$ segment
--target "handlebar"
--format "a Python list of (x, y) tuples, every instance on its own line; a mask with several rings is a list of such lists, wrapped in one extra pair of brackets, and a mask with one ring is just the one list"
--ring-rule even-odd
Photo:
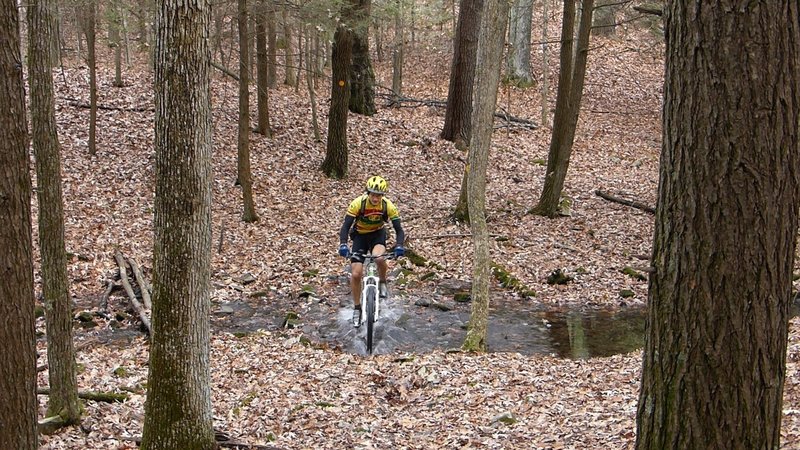
[(379, 258), (383, 258), (387, 260), (397, 259), (398, 258), (393, 249), (387, 252), (380, 255), (372, 255), (371, 252), (367, 252), (366, 254), (358, 252), (359, 253), (352, 253), (345, 259), (352, 260), (354, 256), (363, 256), (365, 260), (371, 258), (375, 259)]

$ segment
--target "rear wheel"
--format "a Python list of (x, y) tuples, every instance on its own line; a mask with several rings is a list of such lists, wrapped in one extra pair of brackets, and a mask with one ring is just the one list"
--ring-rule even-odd
[(368, 353), (372, 355), (373, 345), (373, 335), (375, 318), (376, 294), (376, 290), (373, 288), (369, 288), (366, 298), (366, 323), (367, 327), (366, 332), (366, 340)]

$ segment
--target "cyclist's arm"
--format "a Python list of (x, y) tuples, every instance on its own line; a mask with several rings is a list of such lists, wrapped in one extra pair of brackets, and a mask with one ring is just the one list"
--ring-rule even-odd
[(340, 231), (340, 244), (346, 244), (348, 241), (348, 235), (351, 228), (355, 220), (355, 217), (350, 215), (351, 214), (346, 214)]
[(402, 227), (401, 220), (398, 216), (392, 220), (392, 224), (396, 234), (396, 246), (403, 246), (404, 240), (404, 231)]

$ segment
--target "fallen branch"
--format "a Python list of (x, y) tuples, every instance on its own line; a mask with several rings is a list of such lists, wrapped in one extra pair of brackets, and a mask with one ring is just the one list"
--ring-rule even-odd
[(225, 74), (229, 76), (235, 80), (238, 81), (240, 80), (239, 76), (229, 70), (225, 67), (220, 64), (213, 61), (210, 62), (210, 63), (212, 67), (213, 67), (219, 70)]
[[(269, 445), (251, 444), (229, 440), (226, 434), (215, 431), (215, 441), (219, 448), (227, 448), (239, 450), (286, 450), (283, 448)], [(141, 445), (142, 440), (141, 436), (126, 437), (118, 437), (119, 440), (135, 442), (137, 445)]]
[(663, 9), (659, 9), (654, 7), (638, 6), (634, 6), (633, 9), (638, 12), (646, 14), (650, 14), (659, 16), (663, 16)]
[[(415, 239), (436, 239), (440, 238), (461, 237), (472, 237), (472, 233), (445, 233), (447, 234), (430, 235), (415, 237)], [(494, 238), (500, 237), (502, 235), (496, 234), (490, 234), (487, 236)]]
[(131, 267), (137, 282), (140, 287), (140, 291), (145, 309), (152, 310), (152, 304), (150, 294), (150, 287), (143, 275), (136, 261), (132, 258), (128, 258), (128, 262)]
[(108, 301), (111, 293), (114, 289), (115, 285), (114, 281), (109, 279), (107, 287), (101, 298), (100, 306), (103, 311), (108, 311)]
[(624, 199), (619, 198), (603, 192), (598, 189), (595, 194), (606, 200), (618, 203), (627, 206), (633, 207), (644, 211), (655, 215), (655, 208), (646, 205), (635, 201)]
[(128, 280), (127, 273), (127, 264), (121, 252), (117, 249), (115, 252), (115, 258), (119, 266), (121, 282), (132, 303), (133, 307), (137, 312), (142, 323), (146, 329), (148, 334), (151, 334), (151, 327), (149, 318), (148, 318), (144, 309), (138, 300)]
[[(123, 393), (104, 392), (84, 391), (78, 391), (78, 397), (85, 400), (112, 403), (121, 403), (129, 399), (128, 395)], [(37, 388), (37, 395), (50, 395), (50, 389), (47, 387)]]
[[(386, 98), (388, 107), (431, 107), (444, 108), (448, 105), (446, 101), (425, 99), (418, 99), (409, 97), (397, 96), (390, 93), (388, 94), (376, 94), (376, 97)], [(529, 129), (538, 129), (539, 125), (535, 122), (531, 120), (512, 116), (504, 112), (495, 112), (493, 117), (506, 120), (505, 128), (514, 125)], [(497, 126), (494, 128), (500, 128), (503, 126)]]
[[(96, 108), (101, 110), (118, 111), (145, 112), (155, 112), (155, 108), (145, 107), (122, 107), (102, 105), (97, 105)], [(74, 98), (65, 97), (65, 100), (68, 100), (67, 104), (74, 107), (87, 109), (91, 108), (91, 105)]]

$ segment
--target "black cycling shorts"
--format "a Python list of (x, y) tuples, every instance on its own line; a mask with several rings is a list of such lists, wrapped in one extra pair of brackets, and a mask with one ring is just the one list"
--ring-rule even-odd
[(353, 256), (352, 256), (351, 261), (355, 263), (363, 263), (364, 259), (362, 255), (373, 250), (376, 245), (381, 245), (386, 246), (386, 231), (384, 227), (376, 231), (364, 234), (360, 234), (353, 232), (351, 236), (353, 242), (352, 249)]

